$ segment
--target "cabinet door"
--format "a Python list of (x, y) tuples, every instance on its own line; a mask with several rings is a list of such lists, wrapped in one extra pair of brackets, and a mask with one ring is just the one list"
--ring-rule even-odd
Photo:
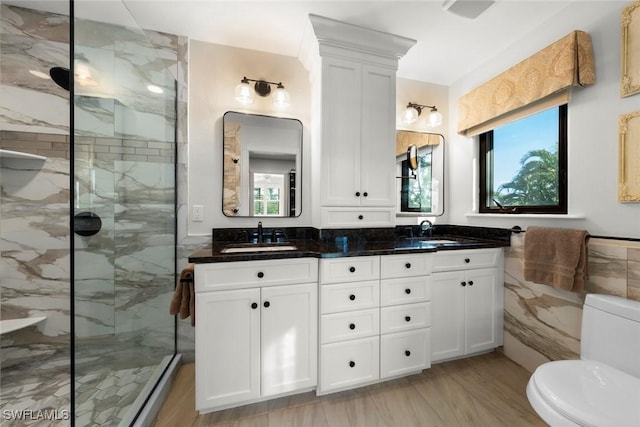
[(363, 65), (362, 72), (362, 91), (361, 164), (360, 200), (362, 206), (394, 206), (396, 185), (395, 170), (395, 121), (396, 85), (395, 70), (369, 65)]
[(436, 273), (431, 276), (432, 289), (431, 293), (432, 325), (431, 335), (432, 361), (444, 360), (464, 354), (464, 293), (467, 287), (460, 284), (465, 281), (465, 272), (452, 272)]
[(323, 58), (322, 71), (322, 178), (321, 189), (323, 206), (358, 206), (361, 198), (354, 193), (359, 191), (360, 181), (361, 99), (361, 73), (362, 65), (356, 62), (331, 58)]
[(465, 327), (466, 334), (465, 343), (465, 349), (468, 354), (491, 349), (498, 345), (497, 317), (502, 315), (497, 306), (498, 297), (497, 269), (488, 269), (470, 270), (466, 273), (465, 302), (465, 310), (466, 314)]
[[(260, 289), (244, 289), (237, 290), (199, 293), (196, 302), (197, 321), (196, 328), (196, 409), (201, 410), (260, 397)], [(251, 308), (254, 303), (256, 308)]]
[(318, 320), (317, 305), (317, 287), (316, 283), (262, 288), (262, 396), (267, 396), (315, 386), (317, 382), (317, 324)]

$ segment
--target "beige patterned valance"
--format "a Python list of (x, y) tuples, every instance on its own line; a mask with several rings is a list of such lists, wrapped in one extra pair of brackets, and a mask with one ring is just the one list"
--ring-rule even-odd
[(439, 134), (419, 132), (409, 131), (396, 131), (396, 156), (405, 155), (410, 145), (416, 145), (418, 148), (429, 145), (437, 145), (441, 142), (442, 136)]
[(566, 36), (461, 97), (458, 106), (458, 133), (468, 136), (479, 134), (477, 128), (490, 120), (498, 118), (566, 90), (572, 86), (585, 86), (594, 84), (596, 80), (592, 45), (589, 34), (581, 31), (575, 31)]

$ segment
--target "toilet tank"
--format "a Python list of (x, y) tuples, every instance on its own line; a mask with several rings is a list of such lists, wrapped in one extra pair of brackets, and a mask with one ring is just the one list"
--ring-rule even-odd
[(610, 295), (588, 294), (586, 297), (583, 312), (581, 346), (581, 359), (600, 361), (608, 365), (640, 378), (640, 302)]

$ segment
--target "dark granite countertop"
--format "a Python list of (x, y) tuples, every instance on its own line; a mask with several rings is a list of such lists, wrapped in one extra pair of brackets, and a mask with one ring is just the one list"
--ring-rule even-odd
[[(509, 240), (492, 236), (475, 236), (469, 237), (468, 232), (464, 235), (456, 234), (439, 234), (429, 238), (413, 238), (403, 237), (385, 240), (371, 239), (364, 236), (334, 237), (335, 238), (289, 240), (286, 244), (296, 246), (295, 250), (259, 252), (224, 253), (220, 252), (227, 247), (240, 245), (229, 241), (215, 243), (197, 251), (189, 257), (189, 262), (198, 263), (209, 263), (239, 261), (279, 259), (309, 257), (324, 258), (382, 255), (414, 253), (426, 253), (447, 250), (490, 248), (504, 247), (509, 246)], [(437, 243), (443, 240), (455, 241), (451, 243)]]

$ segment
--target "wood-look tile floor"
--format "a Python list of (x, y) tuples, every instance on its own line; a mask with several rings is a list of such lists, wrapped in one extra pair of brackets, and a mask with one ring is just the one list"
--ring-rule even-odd
[(471, 426), (491, 427), (502, 426), (545, 426), (528, 403), (525, 390), (529, 376), (528, 372), (499, 353), (495, 352), (470, 358), (438, 364), (420, 374), (348, 391), (317, 397), (311, 392), (202, 415), (195, 410), (194, 364), (188, 364), (182, 366), (154, 424), (155, 427), (219, 426), (230, 427), (322, 427), (448, 427)]

